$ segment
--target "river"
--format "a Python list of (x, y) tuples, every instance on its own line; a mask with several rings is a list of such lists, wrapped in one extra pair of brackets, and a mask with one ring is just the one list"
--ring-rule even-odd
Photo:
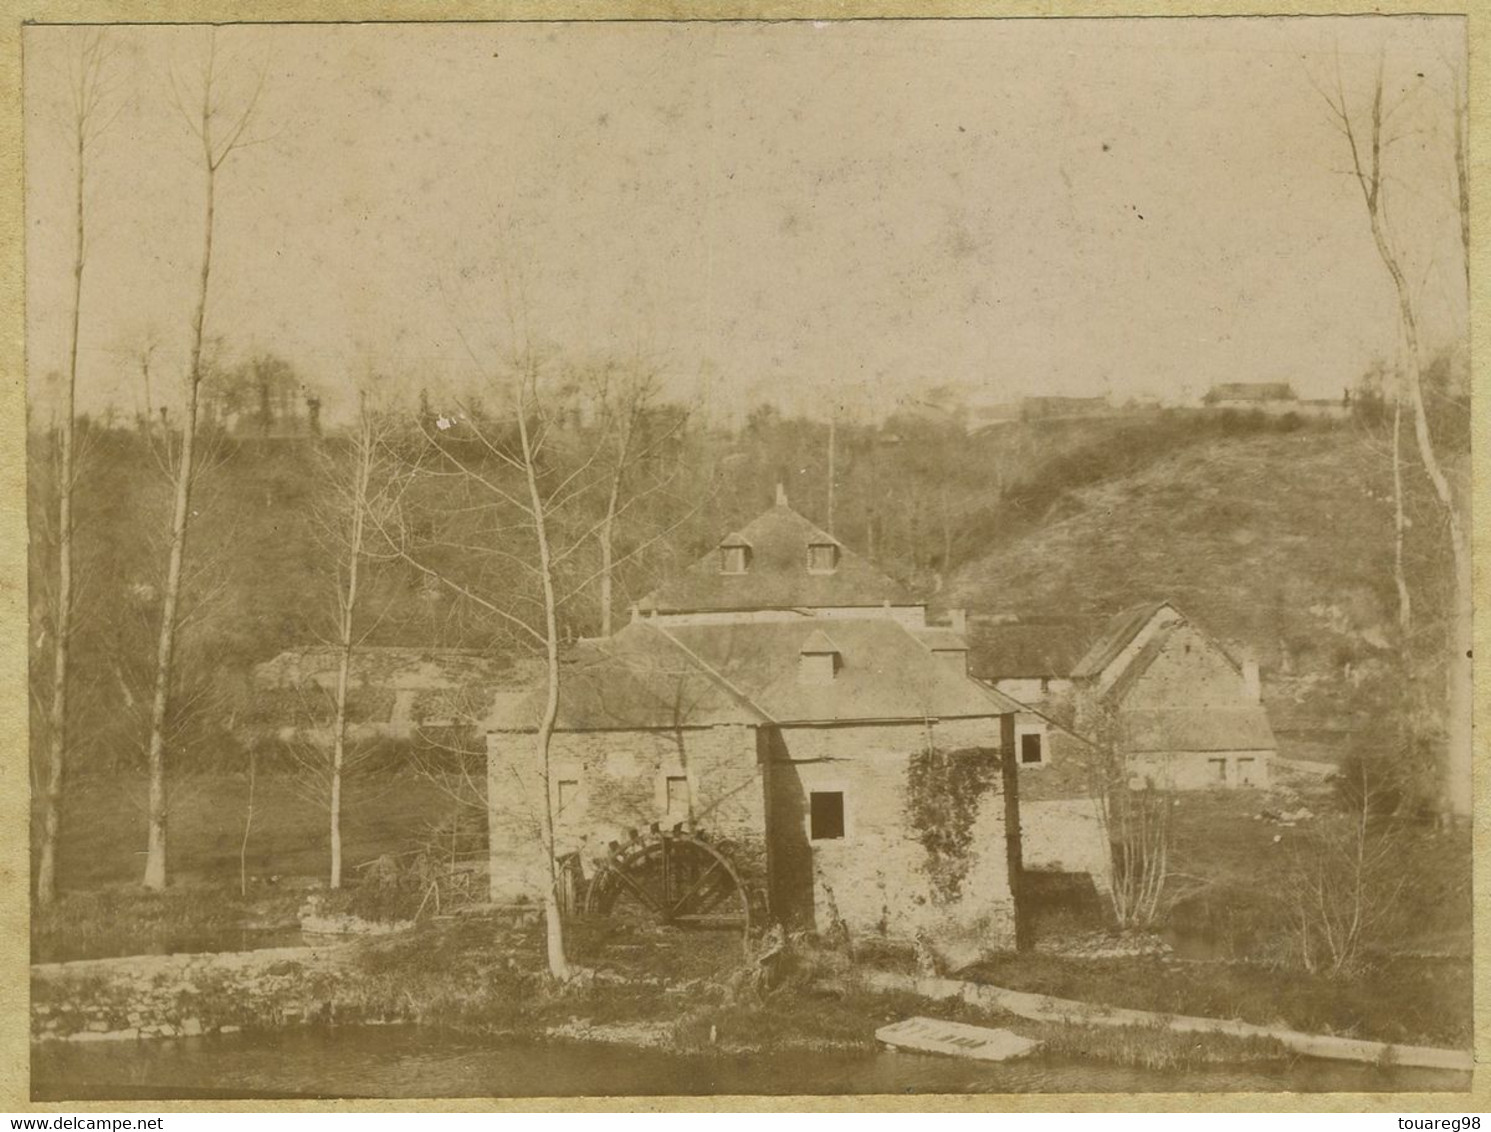
[(727, 1055), (687, 1055), (626, 1046), (584, 1043), (514, 1044), (469, 1039), (414, 1026), (323, 1028), (152, 1041), (93, 1043), (54, 1042), (32, 1047), (32, 1100), (90, 1099), (337, 1098), (703, 1095), (1116, 1092), (1275, 1092), (1468, 1091), (1469, 1074), (1372, 1066), (1302, 1058), (1270, 1065), (1220, 1066), (1181, 1071), (1133, 1069), (1040, 1056), (1000, 1064), (896, 1051)]

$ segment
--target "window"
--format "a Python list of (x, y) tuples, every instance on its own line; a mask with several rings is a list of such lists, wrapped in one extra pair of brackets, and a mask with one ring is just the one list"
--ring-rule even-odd
[(808, 551), (808, 572), (816, 574), (825, 574), (834, 572), (837, 564), (838, 549), (834, 544), (821, 543), (809, 544)]
[(1237, 759), (1238, 781), (1240, 785), (1251, 786), (1255, 784), (1254, 770), (1255, 766), (1255, 759), (1250, 757)]
[(687, 777), (682, 775), (674, 776), (670, 775), (665, 778), (665, 811), (669, 818), (676, 820), (683, 820), (689, 816), (689, 789)]
[(724, 574), (744, 574), (747, 570), (747, 548), (742, 545), (728, 545), (720, 547), (720, 572)]
[(815, 791), (810, 793), (810, 840), (821, 840), (842, 839), (844, 835), (844, 796), (842, 792), (821, 792)]
[(832, 684), (839, 666), (839, 658), (837, 653), (826, 652), (822, 653), (803, 653), (800, 657), (798, 676), (799, 684)]
[(557, 782), (557, 814), (562, 815), (577, 802), (579, 793), (579, 781), (572, 779), (562, 779)]
[(1223, 758), (1208, 759), (1209, 780), (1214, 784), (1225, 784), (1227, 780), (1227, 760)]
[(1020, 764), (1039, 764), (1044, 761), (1043, 742), (1043, 736), (1038, 733), (1025, 733), (1020, 736)]

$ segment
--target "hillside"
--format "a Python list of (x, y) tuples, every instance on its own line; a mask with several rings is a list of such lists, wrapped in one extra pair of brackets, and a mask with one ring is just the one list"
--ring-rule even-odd
[[(978, 612), (1098, 619), (1139, 601), (1169, 599), (1236, 651), (1250, 651), (1263, 666), (1266, 694), (1277, 729), (1301, 731), (1359, 725), (1375, 683), (1386, 677), (1396, 606), (1392, 575), (1392, 515), (1389, 466), (1358, 430), (1343, 428), (1220, 439), (1183, 449), (1062, 496), (1039, 522), (960, 568), (949, 585), (944, 603)], [(1425, 521), (1409, 566), (1425, 610), (1434, 603), (1439, 553)]]

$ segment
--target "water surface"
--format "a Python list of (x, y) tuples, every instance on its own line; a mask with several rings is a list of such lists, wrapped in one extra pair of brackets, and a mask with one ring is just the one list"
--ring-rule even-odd
[(1036, 1056), (1006, 1063), (985, 1063), (899, 1051), (693, 1055), (594, 1043), (517, 1044), (459, 1037), (413, 1026), (323, 1028), (122, 1043), (49, 1043), (32, 1047), (32, 1091), (34, 1100), (84, 1099), (450, 1097), (963, 1093), (1179, 1092), (1468, 1091), (1469, 1074), (1372, 1066), (1304, 1058), (1265, 1065), (1221, 1066), (1182, 1071), (1140, 1070)]

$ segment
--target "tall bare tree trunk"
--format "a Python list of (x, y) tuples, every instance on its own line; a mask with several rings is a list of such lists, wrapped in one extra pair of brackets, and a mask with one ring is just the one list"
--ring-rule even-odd
[(1409, 355), (1408, 390), (1413, 410), (1413, 426), (1420, 459), (1446, 516), (1451, 545), (1453, 589), (1449, 651), (1446, 668), (1446, 754), (1442, 782), (1446, 811), (1456, 819), (1468, 819), (1471, 812), (1471, 746), (1473, 586), (1469, 539), (1459, 503), (1437, 455), (1429, 426), (1423, 390), (1423, 365), (1417, 323), (1406, 278), (1389, 244), (1378, 207), (1371, 209), (1373, 236), (1395, 286)]
[(167, 814), (165, 742), (173, 679), (183, 567), (189, 529), (205, 322), (211, 272), (215, 214), (216, 172), (236, 147), (253, 111), (258, 91), (229, 130), (226, 142), (214, 142), (213, 117), (222, 112), (213, 89), (217, 42), (212, 31), (203, 77), (200, 118), (192, 125), (202, 149), (205, 195), (202, 259), (192, 328), (180, 451), (176, 474), (166, 577), (157, 654), (148, 746), (149, 787), (147, 853), (143, 882), (147, 889), (161, 890), (167, 883)]
[[(545, 704), (536, 737), (538, 766), (543, 778), (543, 789), (540, 794), (540, 833), (548, 876), (544, 897), (547, 960), (551, 977), (563, 981), (570, 979), (570, 969), (565, 951), (563, 925), (558, 900), (559, 879), (555, 851), (553, 782), (550, 770), (550, 745), (557, 719), (560, 686), (559, 637), (557, 622), (557, 599), (554, 583), (552, 558), (545, 517), (545, 505), (537, 481), (536, 457), (528, 424), (526, 399), (519, 397), (518, 422), (524, 469), (539, 557), (539, 570), (544, 602), (547, 686)], [(530, 375), (526, 373), (521, 378), (526, 381)]]
[(48, 770), (43, 807), (42, 838), (39, 853), (36, 896), (39, 906), (49, 906), (56, 897), (56, 864), (68, 749), (68, 704), (70, 647), (73, 627), (73, 498), (75, 471), (75, 408), (82, 293), (86, 259), (85, 160), (90, 118), (96, 98), (101, 44), (97, 38), (84, 42), (75, 105), (75, 249), (68, 371), (63, 387), (58, 437), (58, 564), (54, 638), (54, 666), (49, 721)]
[(330, 889), (340, 889), (342, 878), (341, 807), (347, 724), (347, 699), (354, 645), (355, 616), (359, 592), (359, 571), (363, 548), (374, 445), (372, 423), (364, 395), (361, 399), (352, 522), (348, 546), (346, 589), (341, 594), (338, 643), (340, 652), (337, 676), (329, 804)]
[(1412, 635), (1412, 602), (1407, 580), (1404, 558), (1406, 531), (1406, 518), (1404, 505), (1402, 467), (1402, 388), (1395, 393), (1393, 421), (1392, 456), (1395, 543), (1394, 548), (1394, 574), (1398, 597), (1398, 615), (1400, 642), (1406, 661)]
[(255, 801), (257, 770), (257, 760), (255, 752), (251, 748), (249, 755), (247, 791), (243, 832), (240, 844), (240, 896), (247, 897), (247, 873), (246, 868), (247, 850), (251, 835), (255, 810)]
[[(187, 384), (187, 399), (182, 421), (182, 441), (176, 476), (167, 571), (159, 636), (148, 751), (149, 785), (147, 857), (143, 882), (146, 889), (164, 889), (167, 879), (166, 831), (167, 821), (165, 735), (173, 675), (183, 565), (189, 528), (205, 312), (209, 288), (215, 202), (215, 167), (209, 163), (206, 172), (206, 198), (203, 251)], [(204, 101), (204, 123), (207, 117)]]
[[(1362, 193), (1375, 245), (1394, 287), (1406, 349), (1405, 383), (1413, 412), (1413, 427), (1420, 460), (1444, 511), (1451, 544), (1453, 591), (1446, 674), (1446, 757), (1440, 772), (1444, 811), (1455, 819), (1468, 820), (1471, 811), (1473, 590), (1473, 567), (1466, 519), (1438, 456), (1430, 429), (1423, 391), (1424, 361), (1410, 285), (1387, 232), (1382, 193), (1384, 179), (1382, 171), (1383, 78), (1380, 60), (1372, 100), (1365, 154), (1342, 89), (1338, 83), (1336, 99), (1326, 98), (1347, 141), (1355, 176)], [(1468, 239), (1468, 215), (1462, 194), (1462, 239)]]

